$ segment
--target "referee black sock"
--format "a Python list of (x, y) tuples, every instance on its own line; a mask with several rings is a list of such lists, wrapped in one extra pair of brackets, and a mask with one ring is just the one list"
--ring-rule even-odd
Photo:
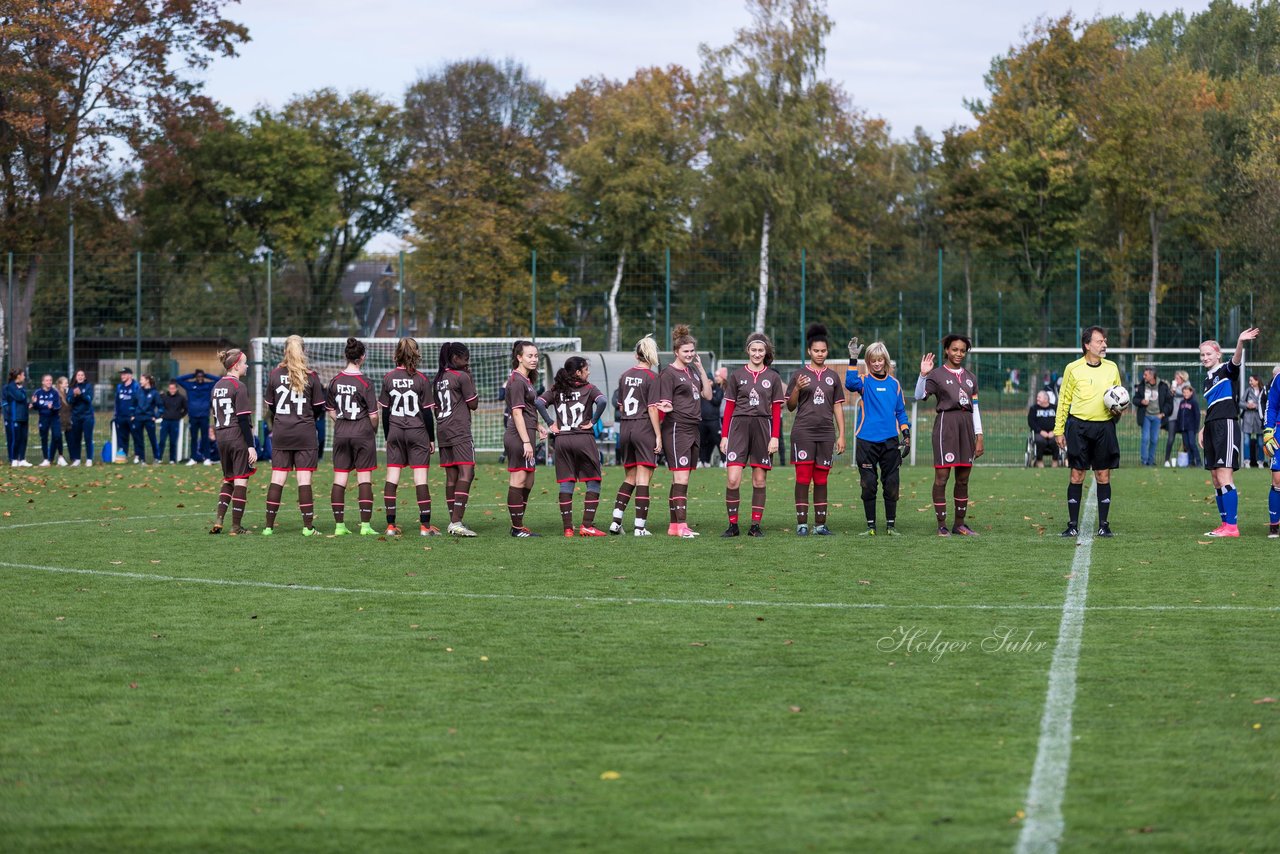
[(1109, 483), (1097, 483), (1098, 509), (1099, 526), (1107, 524), (1111, 501), (1111, 487)]
[(1080, 506), (1083, 493), (1083, 484), (1070, 483), (1067, 492), (1067, 502), (1070, 526), (1077, 527), (1078, 525)]

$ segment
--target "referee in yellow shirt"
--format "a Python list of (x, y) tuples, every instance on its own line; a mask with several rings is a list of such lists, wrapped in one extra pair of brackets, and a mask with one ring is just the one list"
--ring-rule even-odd
[(1112, 414), (1103, 401), (1103, 393), (1112, 386), (1123, 385), (1117, 364), (1105, 358), (1107, 347), (1106, 332), (1102, 327), (1092, 326), (1083, 331), (1081, 341), (1084, 356), (1066, 366), (1061, 383), (1054, 433), (1058, 446), (1066, 449), (1070, 473), (1070, 483), (1067, 491), (1069, 524), (1060, 536), (1074, 538), (1079, 536), (1078, 523), (1086, 470), (1092, 468), (1097, 486), (1099, 527), (1095, 536), (1112, 537), (1108, 519), (1111, 500), (1110, 471), (1119, 466), (1120, 456), (1116, 427), (1117, 416)]

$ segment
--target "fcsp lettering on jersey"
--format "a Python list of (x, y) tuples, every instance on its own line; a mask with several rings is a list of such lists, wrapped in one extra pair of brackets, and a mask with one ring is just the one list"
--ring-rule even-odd
[(226, 388), (215, 388), (212, 393), (213, 398), (222, 398), (230, 396), (230, 389)]
[(644, 381), (642, 377), (631, 376), (629, 377), (624, 377), (624, 383), (630, 387), (638, 387), (642, 385)]
[(413, 379), (409, 378), (392, 378), (391, 382), (392, 388), (401, 389), (412, 388), (414, 383)]
[(353, 395), (357, 393), (357, 387), (353, 385), (346, 385), (340, 384), (335, 387), (338, 394), (346, 394)]

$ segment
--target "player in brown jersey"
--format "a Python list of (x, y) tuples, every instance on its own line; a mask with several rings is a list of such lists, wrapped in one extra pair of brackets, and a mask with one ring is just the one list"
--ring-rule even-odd
[(348, 338), (344, 350), (347, 366), (329, 383), (327, 396), (329, 411), (335, 422), (332, 459), (334, 467), (334, 481), (331, 493), (331, 504), (335, 521), (335, 537), (352, 533), (345, 525), (345, 492), (350, 473), (353, 469), (357, 472), (359, 510), (362, 535), (375, 536), (377, 532), (371, 525), (373, 502), (372, 473), (377, 469), (376, 432), (379, 405), (373, 386), (360, 370), (365, 358), (366, 346), (356, 338)]
[(547, 430), (537, 422), (536, 392), (537, 370), (539, 351), (530, 340), (517, 340), (513, 346), (511, 357), (511, 371), (505, 387), (505, 407), (508, 417), (504, 437), (504, 449), (508, 461), (509, 481), (507, 504), (511, 521), (511, 537), (526, 538), (541, 536), (524, 526), (524, 517), (535, 474), (535, 438), (546, 438)]
[(271, 429), (272, 455), (272, 473), (266, 501), (266, 520), (262, 535), (272, 535), (285, 483), (290, 471), (294, 471), (298, 487), (298, 500), (305, 536), (315, 536), (312, 478), (318, 464), (318, 448), (316, 420), (325, 418), (326, 404), (322, 383), (316, 373), (309, 368), (302, 338), (292, 334), (286, 339), (282, 362), (269, 373), (266, 391), (266, 409)]
[(658, 454), (662, 452), (657, 394), (658, 357), (656, 343), (651, 335), (646, 335), (637, 343), (634, 353), (637, 363), (621, 375), (616, 395), (617, 417), (619, 423), (618, 452), (626, 473), (616, 497), (609, 534), (622, 534), (625, 508), (634, 492), (635, 498), (634, 536), (651, 536), (647, 526), (647, 515), (649, 507), (649, 485)]
[(236, 535), (249, 533), (241, 524), (245, 507), (248, 478), (254, 474), (257, 458), (251, 427), (251, 406), (247, 388), (242, 381), (247, 368), (247, 356), (240, 350), (235, 348), (218, 353), (219, 357), (227, 373), (214, 386), (211, 392), (211, 417), (210, 438), (216, 441), (222, 464), (223, 476), (214, 526), (210, 530), (211, 534), (221, 534), (227, 506), (232, 508), (232, 527), (229, 534)]
[(740, 486), (744, 468), (750, 466), (752, 476), (752, 501), (748, 537), (764, 537), (761, 525), (766, 497), (766, 476), (772, 465), (772, 455), (778, 451), (781, 429), (781, 413), (785, 396), (783, 383), (779, 374), (771, 368), (774, 352), (772, 342), (762, 333), (751, 333), (746, 340), (747, 364), (731, 372), (728, 378), (720, 450), (727, 462), (726, 505), (729, 525), (722, 537), (739, 537)]
[(669, 495), (670, 522), (667, 535), (688, 538), (698, 537), (687, 525), (687, 501), (690, 473), (697, 465), (701, 415), (701, 399), (711, 400), (712, 396), (711, 380), (702, 365), (695, 341), (688, 326), (678, 325), (672, 331), (675, 360), (660, 372), (656, 397), (659, 410), (664, 414), (661, 421), (661, 437), (672, 479)]
[(599, 502), (602, 474), (599, 452), (596, 445), (593, 427), (607, 405), (606, 396), (589, 381), (590, 365), (582, 356), (570, 356), (556, 373), (552, 387), (536, 399), (537, 410), (550, 422), (562, 525), (566, 538), (575, 536), (572, 505), (576, 482), (583, 481), (585, 490), (583, 522), (576, 534), (585, 537), (603, 537), (606, 533), (593, 526)]
[(809, 535), (808, 518), (810, 484), (812, 484), (814, 517), (814, 535), (828, 535), (832, 533), (827, 526), (828, 494), (828, 480), (834, 456), (845, 452), (844, 394), (843, 383), (825, 363), (830, 351), (828, 331), (823, 324), (812, 324), (806, 332), (806, 351), (810, 361), (792, 375), (787, 390), (786, 408), (795, 413), (790, 435), (791, 457), (795, 470), (795, 502), (797, 523), (796, 534), (802, 536)]
[(471, 431), (471, 412), (479, 408), (478, 394), (469, 369), (470, 352), (462, 342), (444, 342), (439, 352), (439, 367), (434, 379), (435, 414), (441, 467), (445, 470), (446, 501), (450, 514), (448, 533), (453, 536), (474, 537), (476, 533), (464, 525), (463, 520), (475, 469), (474, 443)]
[[(963, 366), (971, 341), (963, 335), (951, 334), (942, 340), (944, 363), (936, 368), (934, 354), (928, 353), (922, 359), (915, 392), (916, 400), (924, 400), (931, 395), (935, 396), (937, 413), (932, 434), (935, 474), (932, 494), (939, 536), (944, 537), (952, 535), (978, 536), (966, 523), (969, 479), (974, 461), (984, 453), (982, 424), (979, 411), (977, 378)], [(946, 525), (946, 486), (952, 469), (956, 472), (953, 496), (955, 508), (954, 524), (949, 530)]]
[(396, 523), (398, 481), (402, 470), (407, 466), (412, 470), (418, 509), (421, 536), (439, 536), (439, 530), (431, 525), (431, 497), (427, 480), (430, 466), (430, 456), (434, 449), (435, 430), (432, 412), (434, 405), (430, 380), (416, 369), (421, 357), (417, 340), (407, 336), (398, 340), (394, 355), (396, 367), (384, 375), (378, 401), (386, 445), (388, 475), (384, 487), (384, 506), (387, 522), (386, 535), (399, 537), (402, 532)]

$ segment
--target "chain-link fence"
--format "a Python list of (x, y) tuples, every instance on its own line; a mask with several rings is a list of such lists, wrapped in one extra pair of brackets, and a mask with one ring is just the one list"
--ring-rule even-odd
[[(80, 367), (107, 392), (123, 364), (163, 379), (200, 368), (215, 370), (217, 349), (262, 336), (460, 337), (580, 336), (585, 350), (608, 349), (615, 321), (619, 346), (628, 351), (639, 336), (653, 332), (665, 348), (672, 323), (687, 323), (705, 348), (724, 358), (739, 358), (746, 333), (753, 328), (762, 292), (758, 256), (752, 252), (664, 251), (626, 255), (602, 252), (531, 252), (523, 269), (505, 270), (489, 265), (461, 278), (416, 264), (412, 253), (366, 257), (335, 272), (280, 262), (267, 253), (252, 259), (219, 255), (97, 254), (6, 255), (0, 247), (5, 368), (25, 367), (35, 384), (42, 373), (61, 375)], [(976, 346), (998, 351), (973, 358), (990, 416), (1021, 424), (1035, 387), (1068, 360), (998, 352), (1003, 347), (1075, 347), (1080, 327), (1106, 326), (1112, 347), (1193, 348), (1206, 337), (1230, 343), (1245, 326), (1260, 325), (1265, 329), (1251, 355), (1255, 363), (1280, 357), (1280, 339), (1271, 331), (1280, 316), (1280, 290), (1272, 285), (1276, 272), (1245, 253), (1210, 251), (1171, 253), (1161, 257), (1154, 315), (1149, 310), (1150, 260), (1138, 258), (1119, 266), (1101, 254), (1080, 251), (1033, 263), (1005, 254), (874, 250), (853, 258), (801, 252), (773, 254), (767, 274), (765, 325), (782, 359), (802, 359), (805, 325), (822, 321), (837, 341), (852, 335), (885, 342), (905, 374), (949, 331), (969, 333)], [(1011, 428), (999, 442), (1005, 463), (1020, 458), (1021, 431)]]

